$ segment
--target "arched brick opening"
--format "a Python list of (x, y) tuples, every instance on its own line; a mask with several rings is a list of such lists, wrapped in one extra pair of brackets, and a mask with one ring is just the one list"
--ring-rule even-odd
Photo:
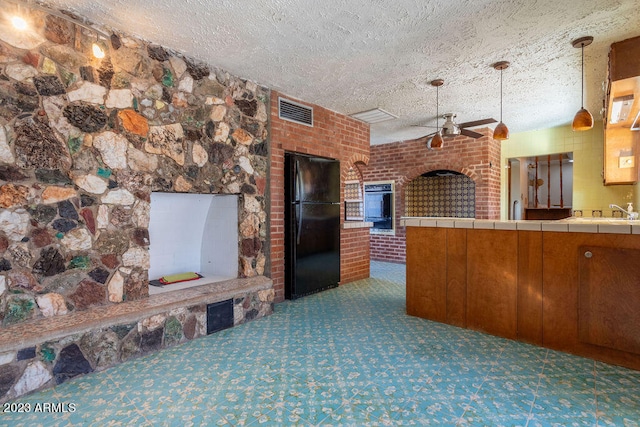
[[(450, 162), (444, 162), (444, 163), (427, 167), (422, 166), (412, 169), (409, 173), (398, 180), (398, 185), (396, 189), (397, 195), (397, 203), (399, 203), (401, 208), (399, 211), (402, 216), (410, 216), (406, 205), (408, 193), (407, 192), (408, 186), (424, 175), (437, 170), (445, 170), (460, 174), (469, 178), (474, 185), (474, 198), (473, 215), (468, 217), (477, 217), (478, 210), (482, 211), (482, 209), (478, 209), (477, 199), (476, 197), (477, 193), (476, 189), (483, 186), (479, 174), (463, 165)], [(435, 216), (448, 216), (446, 215), (432, 215)], [(426, 216), (424, 215), (416, 215), (419, 216)]]
[(404, 194), (404, 211), (403, 216), (416, 217), (442, 217), (475, 218), (475, 181), (463, 173), (449, 170), (438, 169), (418, 176), (403, 186)]
[(498, 219), (500, 215), (500, 142), (492, 139), (491, 129), (477, 129), (486, 136), (476, 139), (460, 136), (446, 139), (444, 150), (436, 151), (428, 150), (421, 140), (404, 141), (371, 146), (370, 161), (364, 175), (365, 181), (382, 181), (391, 180), (395, 181), (395, 199), (396, 231), (395, 236), (382, 236), (372, 235), (370, 249), (372, 259), (398, 262), (405, 262), (405, 228), (400, 226), (400, 218), (405, 215), (405, 186), (420, 175), (433, 170), (450, 170), (464, 174), (475, 182), (475, 219)]

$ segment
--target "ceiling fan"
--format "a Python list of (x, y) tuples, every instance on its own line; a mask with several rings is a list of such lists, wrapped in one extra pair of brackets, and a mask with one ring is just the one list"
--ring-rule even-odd
[(456, 113), (447, 113), (442, 116), (445, 120), (445, 122), (442, 126), (442, 137), (451, 137), (461, 135), (463, 135), (474, 138), (479, 138), (484, 136), (483, 134), (467, 129), (473, 127), (489, 124), (498, 122), (496, 119), (490, 118), (467, 122), (457, 124), (455, 123)]
[[(436, 131), (420, 138), (434, 137), (426, 144), (430, 148), (436, 148), (436, 147), (432, 145), (434, 139), (438, 139), (437, 148), (442, 148), (441, 147), (441, 138), (452, 137), (460, 135), (463, 135), (474, 138), (479, 138), (484, 136), (483, 134), (467, 129), (468, 128), (495, 123), (498, 121), (492, 118), (490, 118), (461, 123), (455, 123), (456, 113), (447, 113), (442, 115), (445, 121), (441, 129), (436, 121)], [(436, 87), (437, 89), (444, 84), (444, 80), (438, 79), (430, 82), (431, 85)], [(437, 111), (436, 116), (437, 121), (440, 117)], [(424, 126), (414, 125), (420, 127), (432, 127), (430, 126)], [(438, 112), (438, 97), (436, 108)]]

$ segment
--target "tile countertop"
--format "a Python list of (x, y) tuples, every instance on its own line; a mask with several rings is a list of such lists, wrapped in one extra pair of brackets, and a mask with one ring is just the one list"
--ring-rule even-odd
[(481, 229), (516, 230), (566, 232), (597, 233), (624, 234), (640, 234), (640, 220), (630, 221), (625, 219), (609, 218), (569, 218), (561, 220), (510, 220), (506, 221), (465, 218), (431, 217), (402, 217), (400, 226), (427, 227)]
[(345, 221), (342, 226), (343, 229), (367, 228), (369, 228), (373, 227), (373, 222), (355, 221)]

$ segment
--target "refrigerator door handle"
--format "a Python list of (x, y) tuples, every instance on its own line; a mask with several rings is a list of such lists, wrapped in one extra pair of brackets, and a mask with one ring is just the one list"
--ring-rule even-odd
[(295, 201), (297, 202), (301, 201), (302, 194), (304, 194), (303, 189), (303, 182), (302, 178), (300, 174), (300, 168), (299, 161), (300, 160), (296, 159), (295, 164), (295, 190), (296, 188), (295, 195)]
[(296, 203), (295, 213), (297, 221), (296, 240), (297, 245), (301, 244), (300, 243), (301, 234), (302, 226), (302, 219), (303, 221), (301, 210), (301, 205), (300, 203)]

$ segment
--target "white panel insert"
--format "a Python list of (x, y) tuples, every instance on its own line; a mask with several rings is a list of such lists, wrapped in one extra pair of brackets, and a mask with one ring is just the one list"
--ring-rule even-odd
[[(150, 259), (149, 280), (157, 279), (166, 275), (187, 272), (197, 272), (206, 277), (197, 281), (173, 285), (168, 290), (183, 288), (188, 284), (194, 285), (235, 278), (238, 274), (238, 201), (236, 195), (223, 195), (153, 192), (151, 196), (151, 206), (149, 230), (150, 244)], [(150, 294), (157, 293), (158, 288), (150, 285)]]

